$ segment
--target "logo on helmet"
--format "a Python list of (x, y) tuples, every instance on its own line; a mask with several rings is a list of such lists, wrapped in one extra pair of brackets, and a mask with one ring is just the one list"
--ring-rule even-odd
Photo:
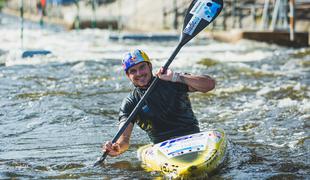
[(131, 64), (132, 63), (136, 63), (137, 61), (137, 57), (136, 56), (132, 56), (130, 59)]
[(146, 53), (140, 50), (137, 49), (132, 52), (127, 53), (124, 58), (122, 62), (122, 66), (125, 71), (126, 73), (128, 69), (137, 64), (141, 62), (150, 62), (149, 58), (146, 54)]

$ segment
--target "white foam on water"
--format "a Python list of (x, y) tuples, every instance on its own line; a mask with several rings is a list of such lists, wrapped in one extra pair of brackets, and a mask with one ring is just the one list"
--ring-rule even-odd
[(280, 67), (279, 71), (281, 72), (285, 72), (284, 75), (289, 76), (295, 76), (306, 75), (310, 72), (305, 70), (306, 68), (302, 66), (302, 63), (300, 59), (292, 59), (288, 61), (283, 65), (281, 66)]
[(310, 99), (303, 99), (300, 104), (300, 111), (301, 111), (307, 114), (308, 113), (310, 113)]
[(273, 91), (273, 89), (267, 86), (264, 86), (263, 88), (256, 92), (256, 96), (262, 96), (272, 91)]
[[(21, 50), (20, 43), (15, 43), (20, 41), (20, 31), (2, 30), (2, 33), (9, 33), (8, 37), (6, 37), (8, 45), (2, 46), (0, 44), (0, 49), (8, 50), (9, 52), (8, 58), (6, 58), (6, 65), (8, 66), (22, 64), (35, 64), (53, 62), (68, 62), (93, 60), (112, 59), (122, 59), (124, 53), (134, 48), (144, 49), (154, 61), (153, 62), (155, 67), (160, 67), (170, 56), (178, 43), (169, 43), (169, 45), (158, 45), (150, 43), (138, 43), (135, 46), (120, 42), (114, 42), (108, 41), (108, 37), (112, 33), (104, 30), (92, 29), (79, 30), (67, 32), (63, 31), (56, 32), (44, 29), (24, 29), (24, 48), (30, 50), (42, 49), (52, 51), (52, 56), (47, 57), (43, 56), (36, 58), (30, 58), (25, 61), (18, 56), (21, 56), (15, 52)], [(268, 57), (273, 53), (262, 50), (247, 51), (248, 47), (252, 45), (246, 41), (242, 41), (237, 44), (232, 44), (216, 42), (211, 42), (210, 44), (200, 45), (193, 43), (189, 43), (182, 48), (171, 65), (172, 68), (178, 68), (196, 65), (197, 62), (204, 58), (210, 58), (218, 61), (229, 62), (241, 62), (258, 61)], [(170, 51), (166, 49), (171, 49)]]
[(288, 143), (270, 143), (269, 145), (274, 147), (281, 148), (285, 147), (287, 144)]
[(285, 99), (280, 99), (278, 102), (278, 106), (279, 108), (290, 107), (297, 107), (299, 106), (299, 102), (295, 100), (293, 100), (290, 98), (283, 98)]
[(212, 53), (212, 58), (214, 58), (219, 61), (224, 62), (245, 62), (260, 61), (271, 56), (272, 56), (272, 52), (268, 53), (261, 51), (246, 52), (242, 53), (238, 52), (233, 52), (227, 51), (223, 53), (213, 54)]
[(245, 101), (247, 102), (243, 103), (241, 109), (258, 109), (256, 108), (263, 109), (268, 109), (268, 107), (266, 105), (266, 101), (263, 99), (257, 99), (250, 101)]
[(216, 94), (217, 96), (221, 96), (221, 94), (225, 94), (227, 93), (232, 94), (238, 92), (240, 92), (247, 88), (248, 88), (245, 84), (239, 83), (234, 84), (233, 86), (227, 87), (219, 87), (212, 91), (212, 93)]
[[(21, 64), (36, 64), (52, 62), (67, 62), (82, 61), (108, 59), (120, 59), (119, 51), (123, 51), (128, 48), (123, 45), (113, 43), (107, 41), (108, 33), (107, 31), (97, 30), (87, 30), (64, 32), (56, 32), (41, 30), (25, 30), (24, 35), (24, 47), (21, 49), (20, 35), (20, 31), (0, 30), (0, 33), (4, 33), (8, 32), (8, 36), (0, 38), (1, 41), (8, 42), (0, 44), (0, 49), (7, 50), (8, 53), (5, 64), (9, 66)], [(44, 56), (35, 56), (31, 58), (26, 58), (27, 60), (21, 58), (22, 52), (26, 50), (47, 50), (52, 52), (52, 55)]]
[(34, 118), (36, 119), (32, 119), (31, 122), (27, 123), (26, 127), (29, 129), (35, 128), (41, 125), (44, 121), (43, 121), (39, 118)]
[[(293, 133), (291, 136), (287, 137), (287, 135), (279, 136), (277, 136), (277, 138), (286, 139), (286, 141), (280, 144), (278, 143), (270, 143), (271, 146), (278, 147), (288, 147), (293, 150), (297, 148), (298, 148), (300, 141), (300, 140), (305, 138), (308, 136), (304, 133), (306, 132), (296, 132), (298, 133)], [(282, 131), (287, 131), (287, 129), (282, 129)]]

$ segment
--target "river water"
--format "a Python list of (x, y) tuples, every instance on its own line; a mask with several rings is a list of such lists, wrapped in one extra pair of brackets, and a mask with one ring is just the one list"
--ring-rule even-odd
[[(163, 65), (176, 46), (177, 41), (109, 41), (110, 32), (101, 30), (66, 31), (60, 28), (51, 26), (42, 29), (33, 23), (25, 22), (23, 47), (30, 50), (43, 49), (52, 51), (51, 55), (22, 59), (19, 23), (17, 18), (0, 15), (0, 164), (0, 179), (22, 179), (26, 178), (47, 179), (159, 179), (163, 176), (158, 173), (145, 171), (136, 157), (136, 148), (149, 143), (148, 137), (139, 128), (135, 128), (131, 141), (131, 147), (127, 152), (116, 158), (107, 157), (107, 162), (101, 167), (92, 167), (97, 158), (101, 155), (101, 144), (114, 136), (117, 130), (118, 109), (121, 101), (132, 88), (121, 69), (120, 59), (129, 49), (140, 48), (146, 51), (152, 59), (155, 70)], [(217, 83), (215, 90), (205, 94), (193, 92), (190, 96), (195, 114), (199, 120), (201, 129), (223, 128), (230, 139), (227, 163), (211, 178), (216, 179), (310, 179), (309, 155), (310, 143), (309, 129), (310, 125), (310, 48), (295, 49), (244, 40), (234, 44), (217, 42), (200, 36), (185, 46), (178, 55), (170, 67), (174, 70), (196, 74), (208, 74), (216, 79)]]

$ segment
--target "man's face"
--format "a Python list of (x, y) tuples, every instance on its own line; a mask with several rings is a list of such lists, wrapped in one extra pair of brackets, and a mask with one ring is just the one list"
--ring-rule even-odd
[(142, 62), (128, 69), (127, 74), (126, 72), (127, 77), (131, 80), (134, 85), (140, 87), (146, 87), (151, 79), (152, 77), (152, 73), (151, 71), (152, 67), (150, 63), (144, 62)]

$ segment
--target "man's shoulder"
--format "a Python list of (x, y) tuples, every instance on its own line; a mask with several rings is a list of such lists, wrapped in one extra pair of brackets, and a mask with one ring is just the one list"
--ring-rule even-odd
[(178, 83), (175, 83), (173, 82), (160, 79), (159, 78), (158, 85), (160, 87), (173, 87), (177, 86)]
[(188, 86), (186, 84), (175, 82), (160, 80), (159, 83), (159, 87), (165, 87), (160, 89), (168, 90), (170, 87), (172, 90), (183, 91), (188, 91)]
[(136, 87), (134, 90), (133, 90), (129, 93), (128, 94), (123, 100), (123, 104), (124, 102), (133, 103), (139, 99), (138, 95), (138, 91)]

